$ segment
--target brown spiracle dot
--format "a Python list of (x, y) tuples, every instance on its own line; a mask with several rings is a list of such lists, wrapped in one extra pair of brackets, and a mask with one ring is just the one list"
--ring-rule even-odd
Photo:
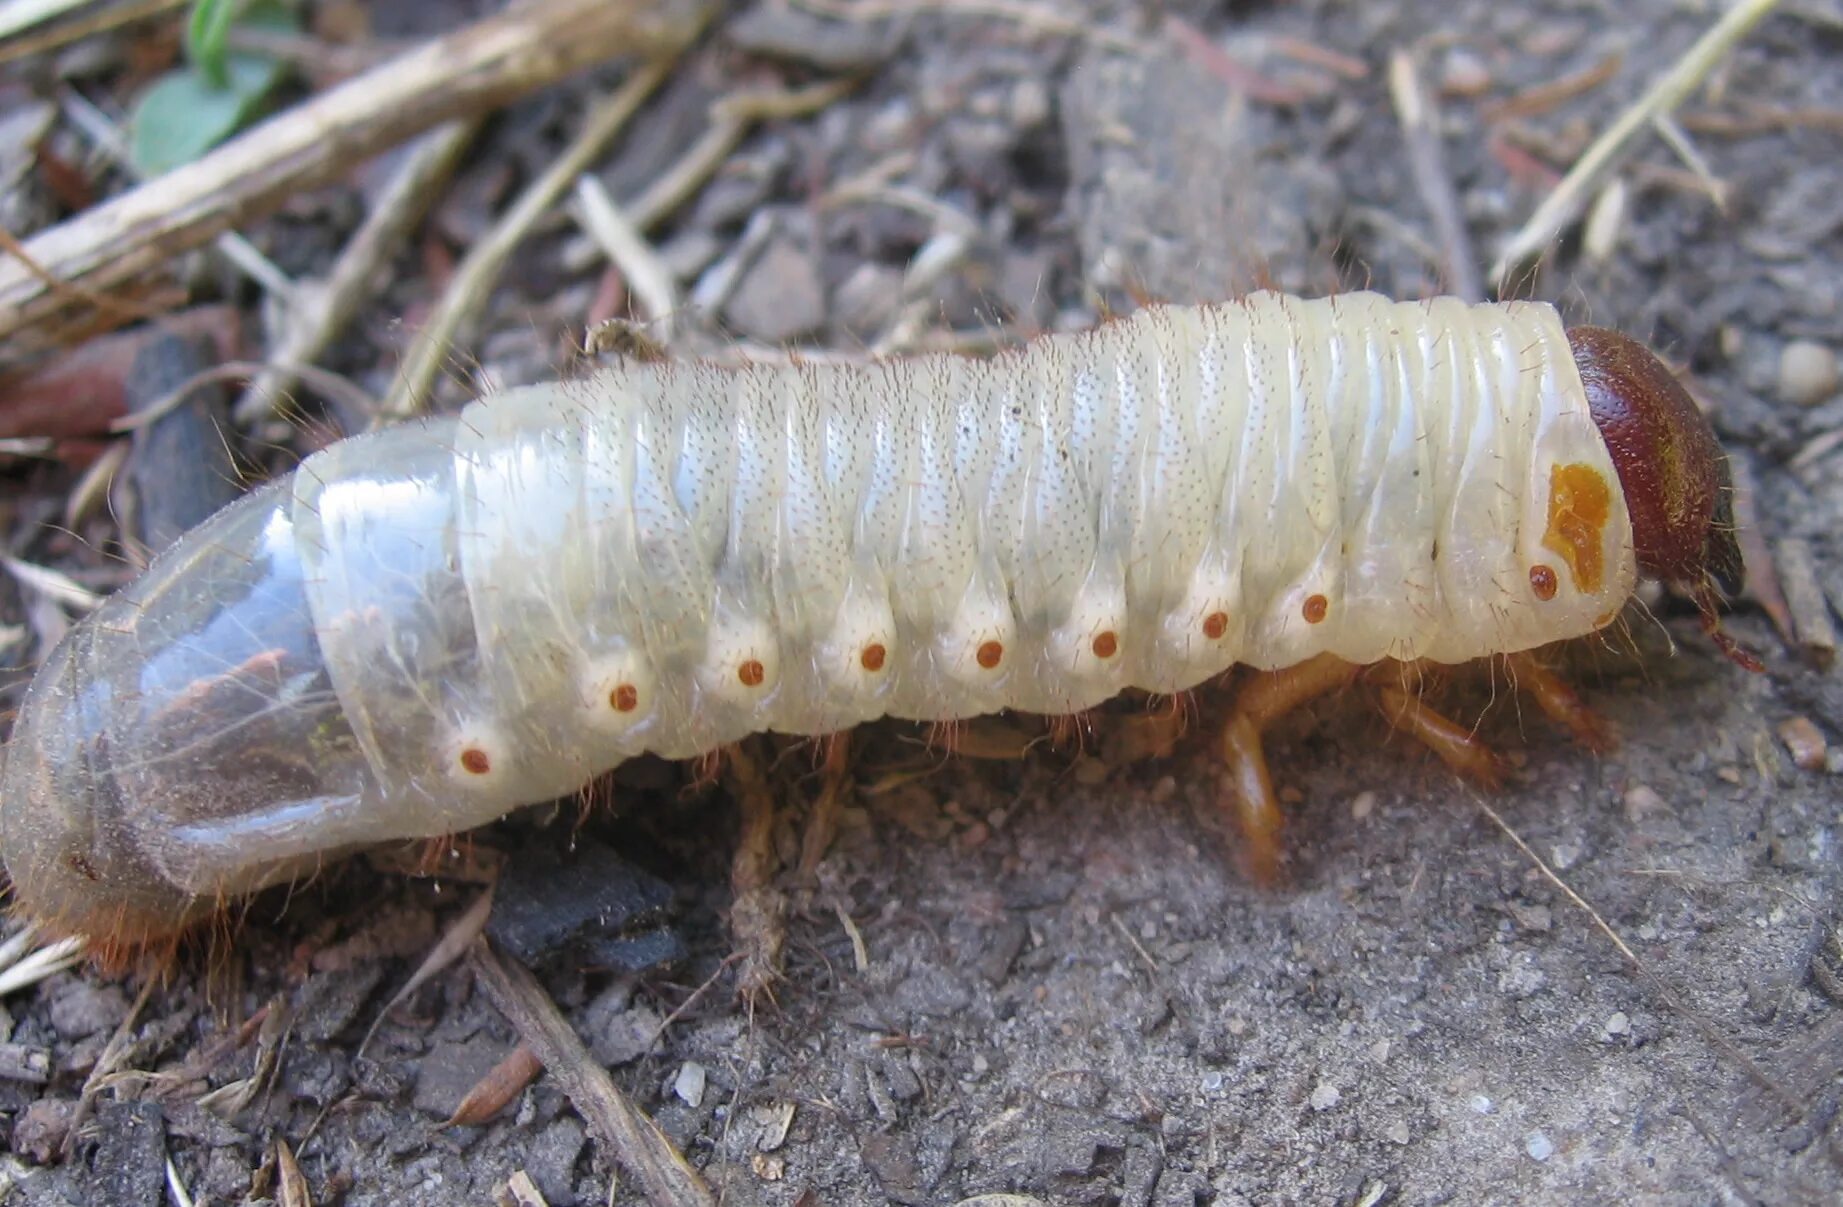
[(627, 713), (634, 711), (638, 705), (638, 690), (634, 685), (623, 683), (614, 688), (609, 694), (609, 704), (616, 712)]
[(1322, 622), (1328, 614), (1329, 604), (1327, 598), (1321, 594), (1316, 594), (1311, 596), (1304, 602), (1302, 614), (1307, 623), (1315, 625)]
[(485, 751), (475, 747), (467, 747), (460, 752), (458, 761), (463, 770), (473, 775), (479, 776), (488, 774), (492, 769), (491, 759)]
[(1117, 636), (1111, 629), (1097, 634), (1092, 643), (1092, 651), (1097, 658), (1105, 660), (1113, 657), (1118, 652), (1118, 641)]
[(1535, 564), (1529, 570), (1529, 580), (1533, 591), (1537, 598), (1544, 601), (1554, 599), (1558, 589), (1558, 580), (1555, 572), (1551, 567), (1544, 564)]
[(886, 647), (880, 643), (873, 642), (864, 647), (860, 655), (860, 663), (863, 669), (873, 673), (881, 671), (885, 665), (887, 654)]
[(1221, 611), (1215, 611), (1205, 617), (1202, 627), (1205, 636), (1211, 640), (1220, 640), (1227, 632), (1229, 621), (1228, 615)]
[(1003, 658), (1004, 648), (1001, 642), (994, 640), (988, 640), (979, 647), (976, 653), (977, 663), (983, 668), (989, 670), (996, 668)]
[(765, 681), (765, 668), (759, 660), (749, 659), (740, 664), (738, 671), (738, 680), (742, 685), (752, 688), (760, 686)]

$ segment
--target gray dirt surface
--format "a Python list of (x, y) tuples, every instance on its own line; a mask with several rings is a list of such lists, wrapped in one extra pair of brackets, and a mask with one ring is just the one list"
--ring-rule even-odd
[[(1843, 741), (1843, 678), (1805, 666), (1751, 605), (1729, 627), (1770, 664), (1757, 676), (1724, 661), (1681, 608), (1658, 600), (1621, 641), (1570, 650), (1566, 664), (1625, 741), (1596, 757), (1479, 675), (1454, 675), (1443, 704), (1519, 760), (1509, 787), (1483, 795), (1398, 738), (1353, 693), (1276, 726), (1268, 752), (1290, 810), (1288, 882), (1263, 889), (1238, 872), (1208, 731), (1222, 695), (1200, 695), (1191, 739), (1169, 758), (1124, 762), (1109, 745), (1146, 705), (1127, 703), (1096, 719), (1088, 742), (1007, 760), (948, 759), (913, 727), (874, 726), (854, 742), (854, 798), (816, 886), (794, 886), (784, 980), (751, 1012), (724, 971), (734, 805), (686, 769), (642, 763), (619, 774), (584, 827), (675, 888), (686, 962), (639, 975), (602, 973), (568, 958), (541, 969), (543, 983), (626, 1092), (734, 1204), (952, 1203), (982, 1194), (1075, 1204), (1612, 1202), (1813, 1203), (1843, 1200), (1843, 1017), (1836, 998), (1841, 760), (1801, 771), (1776, 732), (1795, 717)], [(869, 67), (859, 90), (811, 119), (767, 123), (657, 238), (689, 294), (727, 272), (730, 336), (860, 350), (917, 301), (925, 331), (1082, 326), (1143, 296), (1228, 297), (1269, 281), (1312, 294), (1367, 284), (1402, 297), (1436, 292), (1443, 278), (1386, 88), (1388, 53), (1412, 48), (1441, 99), (1446, 162), (1481, 262), (1534, 207), (1565, 164), (1713, 21), (1718, 5), (1677, 0), (1402, 0), (1062, 5), (1022, 11), (1084, 16), (1082, 38), (1019, 19), (922, 13), (893, 26), (830, 22), (765, 3), (726, 17), (603, 173), (627, 197), (690, 141), (707, 100), (729, 88)], [(319, 1204), (484, 1204), (521, 1168), (553, 1205), (640, 1202), (559, 1091), (542, 1079), (483, 1127), (440, 1123), (517, 1038), (457, 965), (409, 997), (358, 1056), (364, 1032), (477, 888), (392, 874), (355, 860), (301, 893), (263, 897), (218, 959), (180, 962), (136, 1018), (127, 1069), (182, 1075), (116, 1080), (64, 1162), (55, 1155), (83, 1082), (142, 985), (78, 969), (4, 1002), (0, 1030), (10, 1069), (48, 1052), (49, 1078), (0, 1081), (0, 1202), (160, 1203), (163, 1157), (200, 1203), (275, 1197), (274, 1150), (287, 1140)], [(1788, 341), (1843, 350), (1843, 15), (1812, 1), (1769, 17), (1679, 116), (1727, 197), (1718, 207), (1664, 142), (1648, 139), (1625, 171), (1629, 207), (1609, 257), (1590, 263), (1575, 232), (1519, 290), (1647, 340), (1684, 369), (1755, 483), (1761, 529), (1810, 541), (1833, 603), (1843, 603), (1843, 453), (1793, 458), (1843, 421), (1843, 400), (1783, 402), (1775, 388)], [(474, 352), (499, 384), (556, 372), (563, 332), (581, 327), (601, 268), (561, 223), (520, 256)], [(601, 75), (512, 111), (430, 220), (436, 232), (472, 230), (554, 152)], [(428, 304), (432, 287), (409, 255), (331, 366), (375, 388), (389, 377), (399, 314)], [(355, 184), (248, 229), (295, 272), (315, 271), (356, 217)], [(574, 809), (516, 818), (480, 840), (505, 850), (570, 847)], [(799, 750), (781, 759), (780, 851), (791, 859), (817, 780)], [(814, 203), (823, 190), (881, 167), (896, 191), (882, 202)], [(1505, 102), (1611, 60), (1611, 75), (1525, 114)], [(1289, 95), (1260, 100), (1224, 82), (1231, 61)], [(291, 1023), (226, 1042), (265, 1003)], [(199, 1099), (252, 1077), (241, 1109)], [(910, 257), (947, 246), (945, 270), (915, 271)]]

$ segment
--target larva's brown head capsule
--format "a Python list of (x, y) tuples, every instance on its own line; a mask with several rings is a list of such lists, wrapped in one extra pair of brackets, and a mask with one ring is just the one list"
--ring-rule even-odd
[(1636, 560), (1643, 571), (1689, 590), (1703, 614), (1704, 625), (1731, 658), (1757, 669), (1757, 661), (1719, 632), (1717, 585), (1731, 596), (1743, 588), (1744, 568), (1733, 517), (1732, 485), (1727, 460), (1710, 425), (1681, 384), (1646, 347), (1620, 333), (1596, 327), (1574, 327), (1567, 333), (1592, 414), (1619, 476), (1632, 525)]

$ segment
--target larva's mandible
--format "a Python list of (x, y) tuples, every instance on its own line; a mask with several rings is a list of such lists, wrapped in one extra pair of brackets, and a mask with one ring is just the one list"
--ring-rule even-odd
[(1388, 657), (1455, 662), (1589, 633), (1615, 618), (1641, 570), (1690, 584), (1712, 609), (1711, 581), (1738, 577), (1722, 458), (1704, 421), (1657, 361), (1623, 336), (1563, 326), (1544, 304), (1393, 303), (1366, 293), (1313, 302), (1266, 294), (1215, 307), (1155, 307), (1087, 334), (1046, 337), (989, 362), (934, 356), (857, 366), (632, 365), (580, 382), (523, 388), (443, 419), (337, 443), (209, 521), (72, 633), (42, 668), (21, 713), (0, 787), (0, 846), (24, 912), (128, 943), (170, 932), (213, 901), (300, 873), (336, 851), (383, 840), (450, 833), (569, 791), (636, 752), (690, 757), (757, 731), (822, 734), (884, 714), (936, 720), (1009, 709), (1068, 714), (1130, 687), (1179, 692), (1240, 663), (1275, 669), (1325, 653), (1362, 665)]

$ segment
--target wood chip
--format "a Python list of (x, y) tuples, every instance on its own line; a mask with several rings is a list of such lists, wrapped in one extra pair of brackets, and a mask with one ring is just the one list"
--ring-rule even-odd
[(17, 1043), (0, 1043), (0, 1080), (37, 1085), (45, 1084), (49, 1080), (50, 1052), (46, 1048)]
[(506, 1184), (495, 1196), (498, 1207), (549, 1207), (547, 1201), (527, 1172), (521, 1169), (512, 1174)]
[(1818, 578), (1815, 557), (1809, 543), (1801, 538), (1785, 538), (1777, 543), (1774, 550), (1779, 582), (1782, 589), (1795, 641), (1801, 653), (1818, 670), (1827, 670), (1834, 664), (1837, 650), (1837, 641), (1828, 601)]
[(313, 1207), (313, 1200), (306, 1181), (286, 1140), (278, 1138), (276, 1152), (277, 1178), (281, 1207)]
[(1777, 735), (1786, 748), (1796, 766), (1804, 771), (1822, 771), (1826, 769), (1828, 755), (1827, 742), (1823, 734), (1807, 716), (1796, 715), (1777, 725)]
[(543, 1065), (531, 1048), (521, 1043), (494, 1066), (474, 1085), (442, 1126), (447, 1127), (484, 1125), (507, 1106), (543, 1072)]

